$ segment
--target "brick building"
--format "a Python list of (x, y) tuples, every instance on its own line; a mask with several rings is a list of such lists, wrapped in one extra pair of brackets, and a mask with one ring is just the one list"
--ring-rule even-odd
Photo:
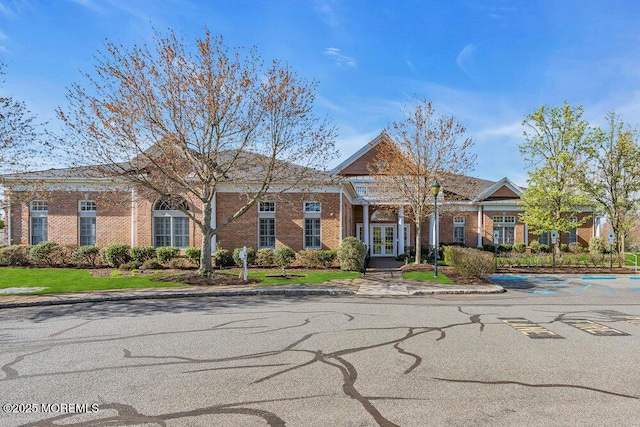
[[(34, 244), (47, 240), (62, 244), (94, 244), (101, 247), (111, 243), (123, 243), (131, 245), (174, 246), (184, 248), (202, 244), (199, 229), (184, 213), (185, 208), (198, 217), (203, 213), (197, 203), (177, 195), (170, 200), (145, 197), (135, 188), (100, 178), (89, 172), (91, 168), (42, 171), (5, 177), (13, 196), (6, 192), (5, 227), (8, 244)], [(405, 208), (400, 201), (385, 203), (377, 201), (368, 194), (366, 183), (371, 180), (369, 168), (383, 139), (381, 134), (335, 168), (330, 183), (323, 182), (299, 192), (293, 191), (268, 195), (215, 236), (212, 246), (228, 249), (244, 246), (259, 248), (288, 246), (297, 251), (304, 249), (336, 249), (343, 237), (355, 236), (368, 244), (372, 256), (393, 256), (410, 251), (415, 245), (416, 227), (405, 214)], [(422, 226), (422, 244), (424, 248), (434, 244), (437, 231), (442, 243), (458, 243), (474, 247), (493, 243), (495, 231), (501, 244), (528, 243), (534, 239), (548, 244), (550, 235), (533, 235), (519, 218), (522, 189), (506, 178), (496, 181), (474, 179), (479, 191), (469, 200), (447, 204), (446, 192), (440, 203), (444, 208), (437, 225), (433, 218)], [(247, 197), (230, 183), (218, 188), (213, 204), (212, 225), (244, 204)], [(595, 216), (570, 233), (560, 236), (560, 243), (577, 242), (586, 247), (590, 238), (600, 234), (601, 220)], [(40, 182), (48, 191), (39, 193), (25, 184), (25, 179)], [(578, 217), (591, 215), (586, 209)]]

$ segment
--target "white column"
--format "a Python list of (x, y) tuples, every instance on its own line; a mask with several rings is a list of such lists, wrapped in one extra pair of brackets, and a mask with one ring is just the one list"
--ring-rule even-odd
[(363, 205), (363, 229), (364, 243), (366, 244), (367, 248), (370, 248), (369, 224), (369, 205)]
[(136, 235), (136, 222), (135, 218), (136, 214), (136, 191), (135, 187), (132, 187), (131, 192), (131, 210), (130, 229), (131, 227), (130, 233), (131, 247), (137, 246), (135, 241)]
[(405, 243), (404, 220), (404, 207), (400, 205), (398, 213), (398, 254), (405, 254)]
[(343, 238), (344, 233), (343, 226), (344, 228), (343, 221), (343, 193), (342, 188), (340, 188), (340, 192), (339, 203), (340, 203), (339, 212), (340, 217), (339, 218), (339, 244), (341, 243)]
[(12, 244), (12, 226), (11, 228), (12, 223), (11, 202), (10, 197), (8, 194), (6, 199), (7, 205), (7, 235), (8, 233), (7, 240), (7, 244), (10, 245)]
[[(217, 223), (216, 212), (217, 212), (216, 205), (217, 193), (213, 195), (211, 206), (211, 215), (210, 224), (212, 229), (215, 229), (217, 227)], [(217, 235), (212, 236), (211, 245), (211, 249), (212, 253), (216, 251), (217, 243)]]
[(482, 232), (483, 228), (483, 217), (482, 206), (480, 205), (478, 206), (477, 217), (477, 221), (478, 225), (477, 230), (477, 247), (480, 248), (483, 246)]

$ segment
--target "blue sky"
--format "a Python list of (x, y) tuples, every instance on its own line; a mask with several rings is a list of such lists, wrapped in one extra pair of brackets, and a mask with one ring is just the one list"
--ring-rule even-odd
[(342, 161), (357, 150), (400, 116), (401, 107), (417, 97), (431, 99), (439, 112), (455, 116), (475, 139), (479, 163), (473, 175), (494, 180), (507, 176), (519, 185), (526, 185), (526, 169), (517, 148), (522, 141), (522, 118), (542, 105), (561, 105), (564, 100), (584, 107), (586, 120), (601, 124), (607, 111), (614, 109), (633, 125), (640, 121), (640, 1), (550, 0), (546, 1), (466, 0), (429, 1), (349, 0), (239, 0), (231, 1), (157, 0), (0, 0), (0, 53), (7, 64), (4, 92), (21, 100), (54, 130), (58, 127), (53, 110), (65, 104), (65, 89), (74, 82), (83, 82), (80, 71), (92, 71), (95, 53), (103, 46), (104, 39), (125, 44), (150, 41), (153, 30), (171, 28), (190, 39), (202, 35), (205, 25), (214, 33), (223, 34), (229, 46), (256, 46), (264, 59), (278, 58), (289, 63), (301, 76), (318, 81), (318, 111), (329, 113), (338, 128)]

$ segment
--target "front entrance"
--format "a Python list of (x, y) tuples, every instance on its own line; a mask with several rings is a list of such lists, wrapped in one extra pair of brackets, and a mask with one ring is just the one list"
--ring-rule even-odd
[(393, 224), (375, 224), (371, 225), (372, 245), (372, 256), (395, 256), (396, 252), (396, 247), (395, 249), (396, 241), (395, 234), (396, 226)]

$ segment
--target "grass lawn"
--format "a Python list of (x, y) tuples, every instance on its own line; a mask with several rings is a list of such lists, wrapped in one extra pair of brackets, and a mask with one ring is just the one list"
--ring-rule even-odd
[(447, 276), (440, 272), (438, 273), (438, 277), (434, 279), (434, 271), (411, 271), (402, 273), (403, 278), (408, 279), (417, 280), (428, 281), (440, 284), (453, 284), (452, 280), (447, 277)]
[(168, 282), (151, 282), (152, 276), (104, 277), (92, 277), (89, 270), (71, 269), (27, 268), (0, 268), (0, 295), (3, 288), (24, 287), (48, 287), (46, 289), (30, 293), (33, 294), (60, 293), (68, 292), (95, 291), (113, 289), (171, 287), (185, 286), (184, 284)]
[[(185, 285), (181, 283), (169, 282), (158, 282), (150, 280), (155, 276), (148, 275), (109, 277), (93, 277), (88, 270), (72, 269), (24, 268), (0, 268), (0, 296), (3, 288), (26, 287), (45, 287), (48, 288), (28, 294), (38, 294), (93, 291), (120, 289), (144, 288), (180, 287)], [(319, 283), (331, 280), (360, 277), (360, 273), (354, 272), (346, 272), (338, 270), (322, 271), (311, 271), (289, 270), (288, 273), (294, 275), (304, 275), (304, 277), (286, 278), (266, 278), (267, 275), (279, 275), (281, 270), (269, 270), (267, 271), (250, 271), (248, 275), (264, 279), (258, 285), (270, 285), (304, 283)], [(226, 270), (220, 274), (239, 274), (239, 270)], [(163, 275), (160, 271), (157, 275)]]
[(638, 266), (640, 266), (640, 253), (636, 253), (637, 257), (638, 258), (634, 257), (634, 253), (625, 253), (625, 265), (628, 266), (636, 266), (636, 260), (637, 258)]
[[(303, 283), (320, 283), (332, 280), (345, 279), (353, 279), (361, 277), (360, 272), (350, 272), (338, 270), (297, 270), (293, 269), (287, 270), (287, 274), (294, 276), (305, 276), (303, 277), (293, 277), (289, 278), (277, 277), (266, 277), (268, 276), (281, 275), (281, 270), (253, 270), (249, 269), (248, 274), (249, 277), (257, 277), (263, 279), (257, 285), (273, 285)], [(222, 274), (231, 274), (236, 276), (240, 274), (240, 270), (224, 270)]]

